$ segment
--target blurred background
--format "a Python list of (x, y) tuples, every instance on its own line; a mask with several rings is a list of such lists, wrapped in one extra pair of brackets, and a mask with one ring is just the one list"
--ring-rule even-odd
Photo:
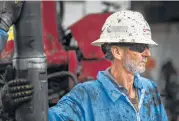
[[(91, 68), (89, 63), (85, 65), (86, 60), (94, 59), (95, 55), (94, 53), (90, 53), (88, 57), (80, 59), (82, 53), (85, 57), (84, 47), (84, 42), (81, 41), (81, 45), (77, 35), (74, 31), (79, 29), (74, 29), (73, 25), (77, 25), (76, 22), (78, 22), (88, 15), (93, 14), (97, 14), (112, 13), (121, 10), (133, 10), (141, 12), (150, 25), (152, 33), (152, 37), (155, 42), (159, 44), (159, 46), (151, 49), (152, 56), (148, 60), (146, 67), (146, 72), (142, 74), (144, 76), (156, 82), (159, 88), (158, 89), (161, 94), (162, 100), (165, 106), (168, 115), (170, 120), (176, 121), (179, 114), (179, 81), (178, 77), (179, 69), (179, 23), (179, 2), (175, 1), (112, 1), (63, 1), (59, 1), (56, 5), (57, 20), (58, 28), (63, 28), (62, 32), (63, 34), (67, 33), (67, 39), (64, 41), (60, 41), (64, 48), (68, 46), (65, 50), (72, 50), (72, 47), (69, 43), (73, 44), (73, 49), (75, 45), (75, 50), (77, 54), (78, 58), (78, 65), (76, 69), (74, 65), (74, 60), (72, 63), (73, 67), (71, 71), (75, 68), (75, 74), (77, 70), (82, 72), (76, 74), (79, 80), (85, 78), (87, 81), (90, 77), (89, 73), (83, 73), (83, 71), (90, 72), (94, 71), (93, 69), (89, 70), (87, 69)], [(6, 64), (8, 63), (4, 61), (11, 60), (13, 50), (11, 50), (13, 44), (10, 43), (14, 38), (12, 32), (12, 28), (9, 32), (9, 43), (6, 50), (0, 54), (0, 62), (1, 64), (0, 71), (3, 71), (4, 62)], [(49, 60), (48, 63), (55, 63), (61, 65), (61, 60), (58, 62), (57, 54), (51, 61), (52, 55), (51, 51), (45, 51), (47, 56)], [(49, 68), (48, 72), (50, 73), (57, 71), (57, 67), (61, 68), (62, 67), (56, 66), (54, 71), (54, 66)], [(55, 40), (60, 39), (51, 34), (47, 36), (47, 40), (52, 38)], [(93, 34), (83, 28), (87, 35)], [(51, 23), (49, 26), (52, 26), (53, 20), (49, 20), (46, 22)], [(76, 41), (78, 41), (79, 47), (76, 47)], [(52, 47), (55, 48), (57, 44), (53, 44)], [(58, 52), (59, 47), (54, 52), (54, 53)], [(87, 74), (88, 78), (85, 76), (78, 76)], [(72, 32), (69, 35), (69, 29)], [(82, 52), (78, 49), (81, 47)], [(89, 24), (88, 27), (92, 23), (84, 23)], [(96, 68), (95, 75), (98, 70)], [(94, 49), (96, 53), (99, 52)], [(84, 69), (80, 70), (82, 66)], [(91, 18), (89, 22), (93, 20)], [(66, 58), (64, 55), (64, 61)], [(101, 58), (102, 56), (97, 55)], [(70, 37), (70, 42), (68, 41)], [(85, 45), (86, 47), (90, 45)], [(88, 51), (93, 51), (92, 49)], [(62, 57), (60, 55), (60, 60)], [(93, 67), (98, 67), (94, 66), (92, 63)], [(71, 56), (67, 59), (71, 58)], [(54, 83), (51, 85), (55, 85)], [(53, 88), (53, 86), (49, 88)], [(52, 60), (55, 59), (55, 61)]]

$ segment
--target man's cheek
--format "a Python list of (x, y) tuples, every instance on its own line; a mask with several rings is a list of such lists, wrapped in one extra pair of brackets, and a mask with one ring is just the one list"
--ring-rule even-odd
[(130, 59), (133, 64), (138, 65), (139, 65), (142, 60), (138, 57), (137, 53), (133, 52), (132, 54), (131, 52), (131, 55), (129, 59)]

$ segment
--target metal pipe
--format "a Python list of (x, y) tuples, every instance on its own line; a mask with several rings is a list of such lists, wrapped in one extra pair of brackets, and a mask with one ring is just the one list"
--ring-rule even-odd
[(43, 8), (41, 6), (42, 2), (40, 1), (25, 1), (20, 18), (15, 27), (15, 49), (13, 59), (13, 66), (15, 67), (16, 71), (17, 78), (24, 78), (31, 82), (34, 88), (34, 91), (33, 96), (31, 101), (26, 103), (19, 107), (16, 111), (16, 121), (48, 121), (48, 117), (47, 113), (48, 109), (48, 93), (47, 72), (47, 65), (46, 58), (44, 53), (42, 41), (43, 37), (42, 28), (42, 10)]

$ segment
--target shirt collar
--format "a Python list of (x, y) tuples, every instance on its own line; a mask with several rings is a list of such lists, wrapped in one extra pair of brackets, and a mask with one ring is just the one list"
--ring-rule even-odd
[[(114, 102), (123, 94), (121, 93), (126, 93), (123, 91), (125, 91), (123, 87), (124, 86), (118, 85), (117, 84), (115, 80), (111, 75), (109, 72), (110, 67), (109, 69), (108, 67), (105, 71), (99, 71), (97, 76), (97, 80), (102, 84), (108, 95), (112, 100)], [(139, 74), (135, 74), (134, 79), (134, 86), (137, 88), (141, 89), (143, 88), (142, 83), (140, 80), (140, 76)]]
[(98, 71), (97, 79), (103, 86), (108, 95), (111, 99), (114, 103), (122, 94), (121, 93), (115, 84), (113, 83), (112, 82), (104, 73), (104, 71), (100, 71), (99, 73)]
[(138, 74), (134, 74), (134, 87), (140, 89), (144, 88), (143, 87), (143, 85), (141, 80), (142, 80), (140, 75), (137, 73)]
[(114, 79), (110, 72), (110, 67), (108, 68), (104, 71), (104, 75), (108, 77), (110, 80), (111, 81), (113, 81), (111, 82), (120, 88), (123, 88), (123, 86), (117, 84), (116, 80)]

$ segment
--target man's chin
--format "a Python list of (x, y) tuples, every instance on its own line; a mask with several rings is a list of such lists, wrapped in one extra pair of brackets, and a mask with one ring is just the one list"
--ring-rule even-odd
[(145, 72), (145, 66), (135, 66), (137, 65), (133, 66), (135, 65), (126, 64), (124, 65), (127, 70), (131, 73), (133, 74), (137, 73), (141, 73)]
[(137, 71), (135, 72), (138, 73), (144, 73), (146, 69), (144, 68), (146, 67), (139, 67)]

